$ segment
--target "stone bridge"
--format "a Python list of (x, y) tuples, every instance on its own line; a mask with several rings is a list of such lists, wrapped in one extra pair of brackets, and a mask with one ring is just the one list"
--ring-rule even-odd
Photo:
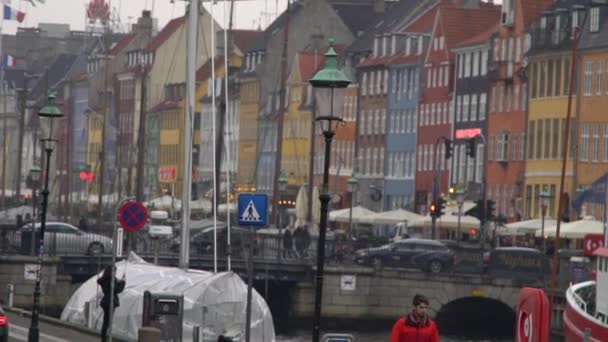
[[(415, 294), (425, 294), (430, 300), (429, 313), (440, 320), (442, 313), (445, 319), (447, 315), (462, 315), (477, 310), (486, 315), (505, 316), (501, 319), (514, 320), (520, 287), (541, 285), (543, 284), (525, 284), (513, 279), (492, 278), (473, 274), (442, 274), (438, 275), (406, 270), (387, 270), (376, 272), (369, 268), (352, 268), (346, 269), (328, 267), (324, 279), (323, 306), (323, 319), (374, 321), (393, 321), (407, 313), (412, 307), (412, 299)], [(314, 284), (309, 282), (297, 284), (292, 293), (292, 304), (293, 314), (299, 318), (309, 318), (313, 316), (314, 296)]]

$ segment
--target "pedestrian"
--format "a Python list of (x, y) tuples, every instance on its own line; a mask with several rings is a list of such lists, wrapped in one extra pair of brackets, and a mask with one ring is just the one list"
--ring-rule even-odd
[(413, 309), (407, 316), (400, 318), (394, 325), (390, 337), (390, 342), (439, 342), (438, 330), (434, 321), (429, 318), (427, 312), (429, 301), (425, 296), (417, 294), (413, 299)]
[(87, 231), (88, 229), (88, 223), (85, 217), (83, 216), (82, 215), (79, 221), (79, 229), (82, 231)]
[(311, 243), (311, 236), (308, 227), (304, 227), (302, 233), (302, 244), (303, 256), (306, 257), (307, 257), (307, 251)]
[(294, 232), (293, 235), (293, 239), (295, 243), (296, 253), (298, 258), (302, 257), (304, 247), (303, 246), (303, 228), (301, 227), (297, 227)]
[(284, 232), (283, 237), (283, 257), (286, 258), (290, 258), (292, 255), (293, 243), (293, 239), (291, 231), (288, 227)]
[[(97, 283), (101, 286), (103, 294), (100, 304), (101, 307), (104, 312), (101, 334), (101, 341), (104, 342), (107, 340), (107, 331), (110, 323), (110, 296), (112, 280), (112, 268), (116, 273), (116, 266), (108, 265), (104, 270), (102, 277), (97, 280)], [(114, 278), (114, 283), (113, 310), (120, 305), (118, 294), (123, 291), (126, 283), (125, 279), (125, 275), (124, 273), (122, 279)]]

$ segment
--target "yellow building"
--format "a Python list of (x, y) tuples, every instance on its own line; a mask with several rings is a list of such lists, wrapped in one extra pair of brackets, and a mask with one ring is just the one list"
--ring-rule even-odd
[[(608, 106), (608, 73), (605, 68), (608, 67), (608, 50), (604, 48), (592, 48), (588, 50), (583, 48), (581, 55), (579, 80), (580, 106), (577, 143), (578, 147), (576, 170), (577, 185), (587, 188), (597, 179), (604, 175), (608, 170), (608, 118), (605, 113)], [(585, 206), (585, 214), (594, 216), (599, 220), (603, 220), (604, 214), (604, 207), (602, 203), (597, 205), (593, 202), (587, 202)], [(587, 41), (583, 40), (580, 47), (585, 47)]]
[[(570, 63), (570, 50), (571, 40), (563, 34), (561, 29), (557, 32), (547, 29), (535, 31), (532, 36), (532, 45), (528, 57), (529, 64), (528, 68), (529, 78), (527, 95), (529, 100), (525, 152), (526, 160), (524, 198), (524, 218), (537, 218), (541, 216), (541, 193), (545, 191), (551, 194), (552, 198), (547, 209), (547, 217), (556, 218), (558, 209), (560, 178), (562, 166), (564, 137), (566, 124)], [(574, 186), (573, 161), (575, 142), (571, 134), (564, 191), (572, 198), (572, 190)], [(576, 95), (573, 99), (572, 108), (574, 114), (577, 107)], [(504, 101), (511, 101), (508, 93)], [(575, 132), (575, 128), (571, 126), (571, 132)], [(544, 15), (550, 15), (549, 11)]]
[(240, 117), (238, 151), (239, 158), (236, 179), (237, 184), (240, 184), (243, 192), (247, 192), (255, 185), (257, 162), (257, 138), (258, 122), (259, 100), (259, 80), (254, 77), (245, 76), (240, 78), (240, 109), (239, 107)]

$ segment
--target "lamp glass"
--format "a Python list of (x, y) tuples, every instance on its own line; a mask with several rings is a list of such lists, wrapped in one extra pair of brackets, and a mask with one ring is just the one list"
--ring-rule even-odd
[(457, 190), (456, 192), (455, 190), (455, 199), (458, 204), (461, 205), (464, 203), (465, 197), (465, 192), (461, 190)]
[(541, 205), (544, 207), (548, 207), (550, 202), (551, 196), (547, 191), (542, 191), (540, 195), (541, 201)]
[(41, 169), (38, 165), (34, 165), (30, 170), (30, 174), (32, 181), (37, 182), (40, 180), (41, 174)]
[[(316, 116), (331, 116), (338, 117), (342, 118), (343, 114), (344, 107), (345, 101), (345, 88), (315, 88), (314, 92), (316, 103)], [(333, 107), (331, 106), (333, 101)]]
[(350, 177), (347, 182), (348, 183), (348, 187), (350, 192), (353, 193), (357, 190), (358, 186), (358, 180), (353, 176)]
[(288, 180), (284, 175), (282, 172), (278, 180), (279, 187), (279, 191), (283, 192), (286, 191)]

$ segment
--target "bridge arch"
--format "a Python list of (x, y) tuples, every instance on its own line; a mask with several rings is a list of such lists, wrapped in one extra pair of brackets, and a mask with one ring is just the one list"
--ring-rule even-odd
[(460, 336), (468, 338), (477, 338), (508, 339), (513, 338), (514, 334), (515, 318), (516, 314), (514, 309), (509, 305), (498, 299), (487, 297), (480, 297), (470, 296), (456, 299), (442, 305), (436, 315), (436, 321), (440, 331), (443, 335), (454, 336)]

